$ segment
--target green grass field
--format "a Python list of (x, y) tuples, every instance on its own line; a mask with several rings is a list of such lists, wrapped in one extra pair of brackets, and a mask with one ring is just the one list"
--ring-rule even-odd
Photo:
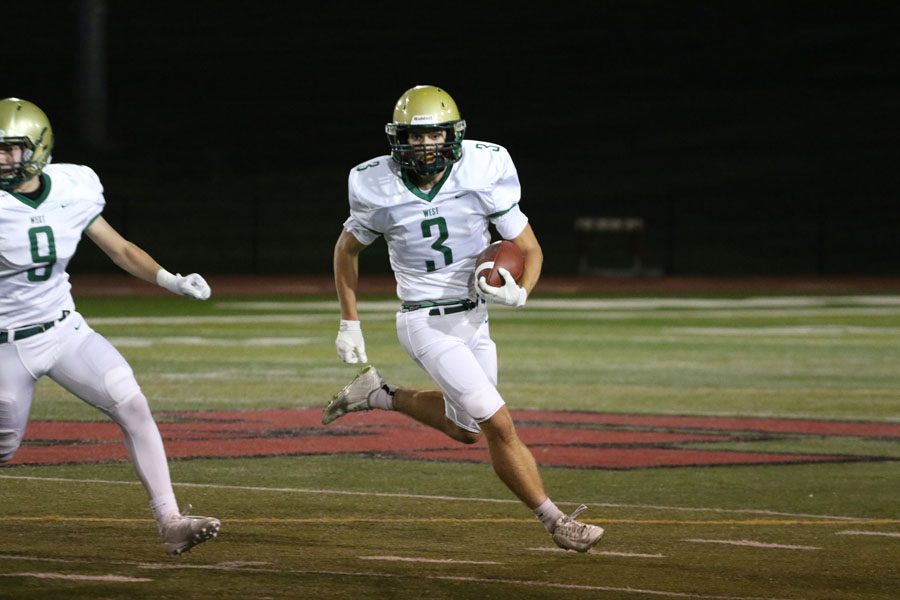
[[(536, 298), (523, 310), (491, 309), (492, 333), (500, 348), (502, 393), (512, 408), (686, 418), (739, 417), (794, 422), (807, 420), (889, 426), (875, 435), (744, 431), (720, 441), (650, 444), (652, 450), (840, 455), (841, 462), (613, 468), (542, 467), (548, 493), (567, 511), (583, 502), (590, 507), (583, 519), (606, 527), (604, 541), (588, 555), (557, 551), (541, 526), (481, 462), (425, 460), (370, 452), (172, 460), (171, 468), (178, 500), (222, 519), (221, 536), (174, 560), (163, 555), (142, 489), (126, 462), (8, 466), (0, 470), (0, 598), (254, 598), (381, 598), (402, 599), (571, 598), (784, 599), (894, 599), (900, 594), (900, 436), (900, 300), (891, 296), (776, 296), (679, 298)], [(174, 298), (82, 298), (78, 310), (128, 358), (162, 425), (177, 421), (179, 412), (320, 407), (357, 372), (335, 356), (336, 303), (328, 298), (223, 297), (200, 303)], [(431, 387), (427, 378), (408, 360), (395, 339), (393, 299), (369, 296), (361, 306), (369, 358), (392, 383)], [(103, 416), (46, 379), (38, 384), (31, 421), (105, 421)], [(693, 432), (692, 427), (616, 425), (571, 425), (605, 435)], [(647, 448), (637, 442), (616, 447), (624, 457)], [(315, 426), (296, 435), (321, 435)], [(27, 439), (23, 452), (43, 442)]]

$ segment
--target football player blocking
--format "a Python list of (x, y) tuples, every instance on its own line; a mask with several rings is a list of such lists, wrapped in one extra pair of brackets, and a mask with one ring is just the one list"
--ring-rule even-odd
[(178, 555), (217, 535), (221, 523), (215, 518), (183, 515), (176, 503), (162, 439), (147, 402), (126, 359), (102, 336), (95, 332), (76, 310), (66, 269), (84, 232), (119, 266), (135, 277), (157, 284), (174, 293), (205, 301), (210, 295), (210, 288), (198, 273), (185, 276), (168, 272), (140, 248), (120, 236), (101, 216), (105, 201), (99, 177), (89, 167), (72, 164), (50, 164), (54, 138), (48, 117), (33, 103), (15, 98), (0, 99), (0, 465), (11, 461), (23, 438), (37, 380), (46, 375), (82, 400), (109, 416), (122, 430), (130, 460), (149, 497), (166, 554)]
[[(368, 363), (357, 307), (358, 254), (381, 235), (385, 239), (401, 305), (396, 317), (397, 336), (406, 353), (439, 385), (439, 390), (406, 389), (385, 382), (373, 366), (366, 366), (324, 409), (322, 420), (326, 425), (349, 412), (377, 409), (398, 411), (463, 443), (472, 444), (483, 435), (487, 442), (493, 469), (502, 482), (534, 513), (560, 548), (585, 552), (600, 540), (604, 529), (575, 520), (585, 506), (566, 516), (548, 497), (532, 453), (519, 439), (509, 411), (497, 388), (497, 349), (490, 336), (486, 301), (522, 308), (539, 278), (544, 255), (527, 218), (519, 208), (520, 186), (515, 166), (506, 149), (494, 143), (464, 140), (466, 125), (451, 95), (436, 86), (422, 85), (407, 90), (395, 104), (392, 121), (385, 126), (392, 153), (363, 162), (349, 172), (349, 214), (334, 250), (334, 277), (342, 314), (336, 344), (339, 357), (347, 363)], [(519, 283), (503, 268), (503, 285), (490, 286), (484, 278), (474, 279), (476, 257), (491, 243), (489, 224), (522, 251), (525, 267)]]

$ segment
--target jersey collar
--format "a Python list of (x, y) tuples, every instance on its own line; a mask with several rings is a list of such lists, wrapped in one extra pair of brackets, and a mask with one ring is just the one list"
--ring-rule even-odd
[(417, 187), (410, 179), (406, 170), (401, 171), (402, 180), (409, 191), (418, 197), (428, 202), (432, 201), (449, 177), (454, 164), (449, 164), (442, 177), (428, 192), (424, 192)]
[(41, 181), (41, 190), (39, 195), (34, 199), (31, 198), (23, 194), (13, 191), (7, 192), (21, 202), (34, 209), (38, 208), (49, 195), (51, 188), (51, 179), (47, 174), (42, 172), (39, 176)]

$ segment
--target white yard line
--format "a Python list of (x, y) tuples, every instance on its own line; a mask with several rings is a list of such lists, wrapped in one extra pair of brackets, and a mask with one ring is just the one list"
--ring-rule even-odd
[(592, 552), (599, 554), (607, 556), (627, 557), (642, 558), (665, 558), (665, 555), (661, 554), (654, 554), (638, 553), (626, 552), (604, 551), (596, 551), (596, 550)]
[(848, 335), (900, 335), (900, 327), (875, 327), (824, 325), (811, 325), (807, 326), (786, 326), (776, 327), (772, 326), (754, 327), (664, 327), (659, 330), (661, 334), (670, 334), (712, 336), (784, 336), (811, 335), (833, 337)]
[(39, 579), (67, 580), (78, 581), (105, 582), (125, 583), (140, 582), (151, 582), (154, 580), (147, 578), (141, 578), (113, 575), (99, 575), (99, 576), (42, 572), (21, 572), (17, 573), (0, 573), (1, 577), (27, 577)]
[[(380, 498), (396, 498), (506, 504), (521, 504), (517, 499), (506, 499), (399, 493), (369, 492), (333, 489), (250, 486), (175, 482), (175, 487), (280, 493), (311, 494), (319, 495), (326, 494)], [(730, 509), (714, 507), (682, 507), (665, 505), (582, 502), (590, 507), (607, 508), (645, 509), (665, 511), (732, 514), (741, 514), (831, 520), (844, 520), (856, 523), (878, 520), (860, 517), (810, 514), (767, 510), (763, 509)], [(0, 475), (0, 479), (36, 481), (116, 485), (140, 485), (139, 481), (133, 481), (24, 476), (20, 475)], [(556, 500), (557, 504), (564, 505), (569, 504), (576, 505), (580, 503), (561, 500)]]
[(329, 320), (334, 321), (334, 314), (302, 314), (300, 315), (221, 315), (167, 316), (115, 317), (92, 317), (88, 319), (91, 325), (183, 325), (216, 324), (269, 323), (303, 324), (324, 322)]
[(492, 565), (499, 565), (505, 563), (494, 561), (482, 561), (468, 560), (446, 559), (438, 559), (419, 557), (403, 557), (386, 555), (388, 556), (358, 556), (357, 558), (361, 560), (396, 562), (434, 563), (443, 564), (469, 564)]
[[(644, 558), (665, 558), (665, 555), (661, 554), (652, 554), (625, 552), (604, 551), (592, 549), (587, 553), (609, 556), (625, 557)], [(543, 552), (549, 552), (564, 553), (570, 551), (556, 547), (534, 547), (526, 549), (530, 551)]]
[(277, 337), (255, 338), (217, 338), (193, 336), (140, 337), (123, 337), (109, 336), (108, 340), (116, 347), (148, 347), (160, 345), (199, 346), (226, 347), (251, 346), (261, 347), (282, 346), (295, 346), (313, 343), (316, 338), (302, 337)]
[(900, 538), (900, 532), (890, 532), (872, 531), (850, 530), (843, 531), (835, 532), (835, 535), (842, 535), (865, 536), (876, 536)]
[[(788, 297), (766, 297), (739, 299), (641, 298), (609, 299), (533, 299), (529, 301), (527, 314), (534, 317), (549, 316), (588, 320), (611, 320), (637, 318), (662, 318), (687, 317), (710, 318), (757, 318), (763, 309), (767, 316), (815, 317), (830, 316), (895, 315), (900, 313), (900, 298), (888, 296), (846, 296), (812, 297), (792, 296)], [(336, 302), (324, 302), (219, 302), (215, 307), (223, 309), (253, 311), (285, 311), (280, 314), (166, 316), (104, 317), (91, 317), (90, 323), (96, 325), (171, 325), (269, 323), (301, 324), (332, 322), (338, 307)], [(399, 307), (399, 300), (371, 302), (361, 301), (358, 308), (367, 314), (366, 319), (391, 320)], [(521, 318), (522, 313), (501, 305), (492, 305), (491, 315), (500, 318), (512, 317)]]
[(749, 540), (723, 540), (701, 539), (684, 539), (683, 541), (692, 543), (717, 544), (743, 546), (758, 548), (786, 549), (797, 550), (821, 550), (822, 548), (813, 546), (791, 545), (767, 543)]
[(829, 307), (792, 309), (786, 308), (758, 310), (720, 309), (648, 311), (622, 310), (610, 311), (588, 310), (557, 310), (543, 309), (536, 307), (526, 308), (524, 312), (513, 312), (517, 309), (500, 305), (498, 310), (491, 309), (490, 317), (528, 319), (539, 317), (561, 319), (610, 321), (636, 319), (669, 321), (678, 318), (705, 319), (721, 319), (726, 318), (731, 320), (769, 318), (810, 318), (833, 317), (887, 316), (900, 316), (900, 307)]
[[(529, 300), (528, 306), (541, 309), (592, 310), (653, 310), (679, 308), (698, 309), (771, 308), (826, 307), (855, 305), (868, 306), (900, 306), (900, 296), (876, 296), (849, 295), (845, 296), (766, 296), (730, 299), (688, 298), (623, 298), (601, 299), (596, 298), (560, 299), (533, 298)], [(337, 301), (313, 301), (309, 302), (289, 301), (227, 301), (215, 303), (215, 307), (221, 309), (256, 311), (287, 310), (301, 311), (318, 310), (335, 310), (339, 307)], [(399, 300), (379, 301), (361, 301), (358, 308), (363, 311), (398, 310)]]

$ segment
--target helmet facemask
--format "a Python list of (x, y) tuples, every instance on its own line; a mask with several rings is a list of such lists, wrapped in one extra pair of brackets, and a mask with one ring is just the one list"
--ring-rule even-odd
[[(390, 143), (392, 159), (403, 169), (412, 171), (420, 175), (429, 175), (443, 171), (446, 167), (458, 161), (462, 155), (462, 141), (466, 126), (465, 121), (461, 120), (450, 123), (424, 126), (404, 125), (389, 123), (384, 127)], [(444, 142), (440, 144), (411, 144), (408, 140), (410, 131), (427, 131), (442, 130), (446, 132), (446, 137)]]
[(4, 138), (1, 145), (8, 146), (17, 146), (21, 148), (21, 158), (19, 162), (0, 166), (0, 190), (7, 191), (14, 190), (25, 181), (42, 169), (36, 169), (33, 161), (34, 151), (33, 146), (29, 140), (20, 138)]

